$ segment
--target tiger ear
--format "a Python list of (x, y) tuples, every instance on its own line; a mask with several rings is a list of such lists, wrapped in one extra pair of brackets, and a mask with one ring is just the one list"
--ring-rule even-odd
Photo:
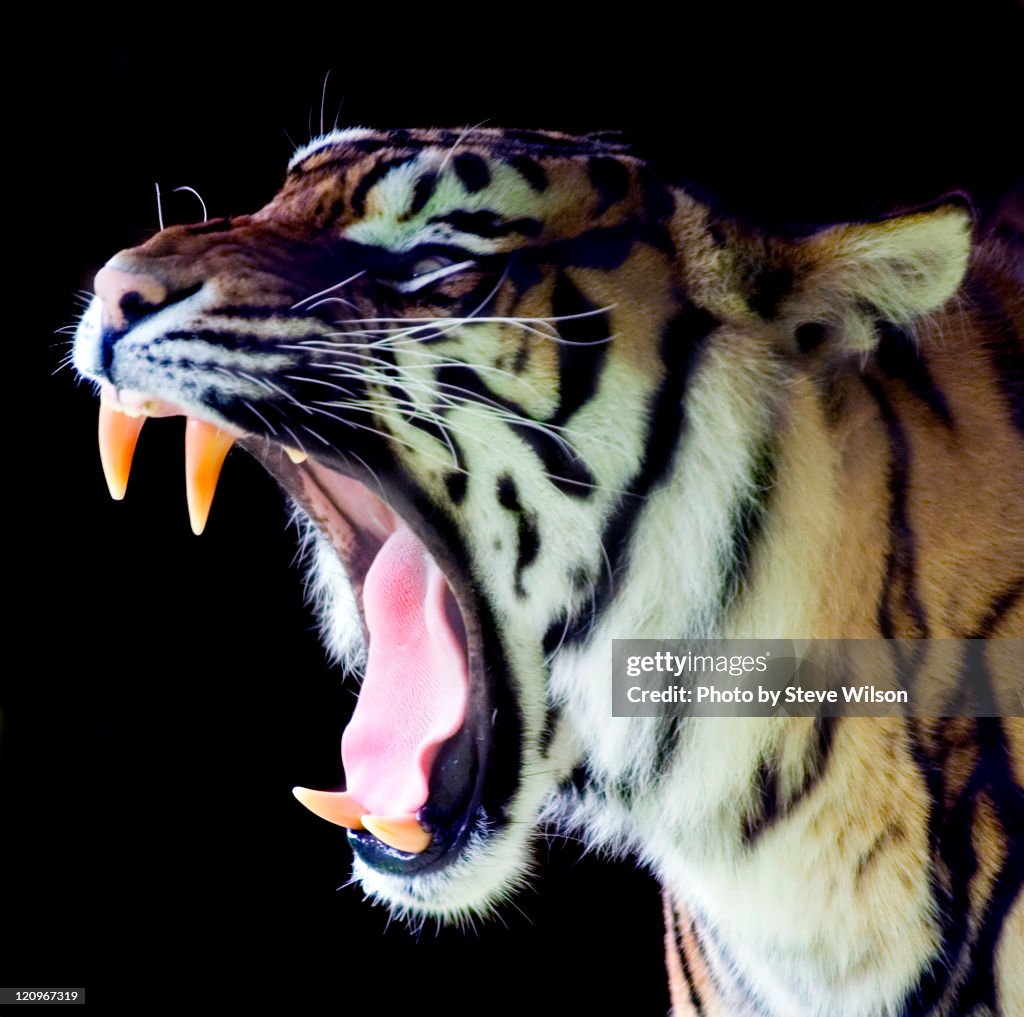
[(971, 251), (972, 220), (968, 210), (960, 204), (947, 203), (926, 211), (919, 211), (869, 223), (838, 225), (788, 245), (781, 253), (791, 288), (787, 298), (779, 302), (777, 318), (801, 349), (833, 338), (843, 351), (864, 355), (876, 349), (879, 322), (889, 322), (904, 327), (941, 306), (957, 292), (965, 274)]

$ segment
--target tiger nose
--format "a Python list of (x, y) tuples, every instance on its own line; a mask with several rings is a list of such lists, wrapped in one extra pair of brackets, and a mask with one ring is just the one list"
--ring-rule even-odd
[(166, 302), (168, 295), (167, 287), (157, 279), (147, 274), (128, 272), (105, 265), (97, 274), (94, 281), (94, 292), (101, 302), (102, 314), (101, 319), (104, 330), (123, 331), (140, 318), (156, 310)]

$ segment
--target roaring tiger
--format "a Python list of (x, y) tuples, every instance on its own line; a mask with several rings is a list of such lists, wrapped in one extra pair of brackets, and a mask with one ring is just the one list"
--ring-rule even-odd
[(258, 458), (292, 497), (303, 522), (323, 636), (332, 658), (363, 673), (360, 697), (342, 744), (346, 791), (295, 790), (312, 812), (348, 828), (357, 875), (368, 893), (406, 915), (488, 912), (523, 881), (539, 828), (581, 829), (592, 844), (635, 853), (664, 883), (667, 957), (676, 1014), (777, 1015), (1011, 1015), (1024, 1013), (1024, 723), (1017, 717), (831, 719), (823, 716), (724, 719), (612, 717), (611, 638), (1004, 638), (1024, 635), (1024, 289), (1019, 235), (979, 230), (964, 199), (873, 220), (774, 236), (717, 213), (657, 172), (616, 136), (498, 129), (381, 131), (359, 128), (332, 132), (296, 152), (280, 192), (255, 214), (168, 228), (106, 263), (75, 336), (75, 367), (100, 388), (100, 450), (111, 494), (123, 498), (136, 440), (147, 416), (186, 415), (186, 482), (193, 529), (204, 528), (224, 456), (236, 441)]

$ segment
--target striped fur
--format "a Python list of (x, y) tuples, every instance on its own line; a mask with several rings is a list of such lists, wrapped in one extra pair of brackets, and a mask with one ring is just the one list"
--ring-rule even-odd
[[(974, 1016), (1024, 1013), (1024, 725), (1018, 720), (612, 719), (609, 640), (614, 637), (999, 637), (1024, 635), (1024, 375), (1022, 261), (1014, 240), (979, 237), (961, 203), (782, 239), (730, 222), (660, 178), (613, 136), (582, 138), (540, 131), (377, 131), (359, 128), (327, 135), (295, 154), (281, 192), (256, 215), (168, 230), (116, 258), (117, 267), (159, 275), (183, 298), (134, 325), (112, 350), (95, 339), (88, 313), (75, 348), (80, 371), (203, 409), (204, 414), (312, 452), (353, 449), (407, 491), (409, 504), (439, 519), (489, 618), (489, 665), (511, 688), (523, 729), (515, 787), (453, 866), (415, 879), (356, 866), (366, 890), (401, 912), (447, 916), (488, 909), (525, 878), (538, 824), (581, 830), (596, 847), (632, 852), (665, 883), (668, 966), (676, 1014)], [(363, 648), (355, 601), (312, 522), (325, 640), (338, 658), (357, 663)], [(473, 263), (421, 289), (414, 270)]]

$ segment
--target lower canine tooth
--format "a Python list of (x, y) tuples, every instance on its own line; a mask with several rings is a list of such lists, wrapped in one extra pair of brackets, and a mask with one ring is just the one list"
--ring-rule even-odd
[(223, 462), (235, 439), (212, 424), (189, 417), (186, 424), (185, 446), (186, 495), (191, 526), (194, 533), (199, 536), (205, 529)]
[(431, 841), (431, 834), (425, 830), (414, 815), (409, 814), (390, 816), (363, 815), (362, 820), (363, 826), (382, 842), (398, 850), (409, 853), (420, 853), (428, 847)]
[(298, 801), (317, 816), (329, 822), (351, 829), (360, 830), (364, 828), (360, 818), (367, 812), (348, 792), (325, 792), (299, 787), (295, 787), (291, 790)]
[(128, 417), (107, 399), (101, 399), (98, 426), (98, 439), (101, 462), (108, 489), (113, 500), (122, 500), (125, 495), (134, 452), (140, 432), (145, 422), (145, 417)]
[(297, 449), (288, 446), (284, 446), (284, 450), (291, 462), (297, 465), (301, 464), (306, 461), (308, 457), (306, 453)]

